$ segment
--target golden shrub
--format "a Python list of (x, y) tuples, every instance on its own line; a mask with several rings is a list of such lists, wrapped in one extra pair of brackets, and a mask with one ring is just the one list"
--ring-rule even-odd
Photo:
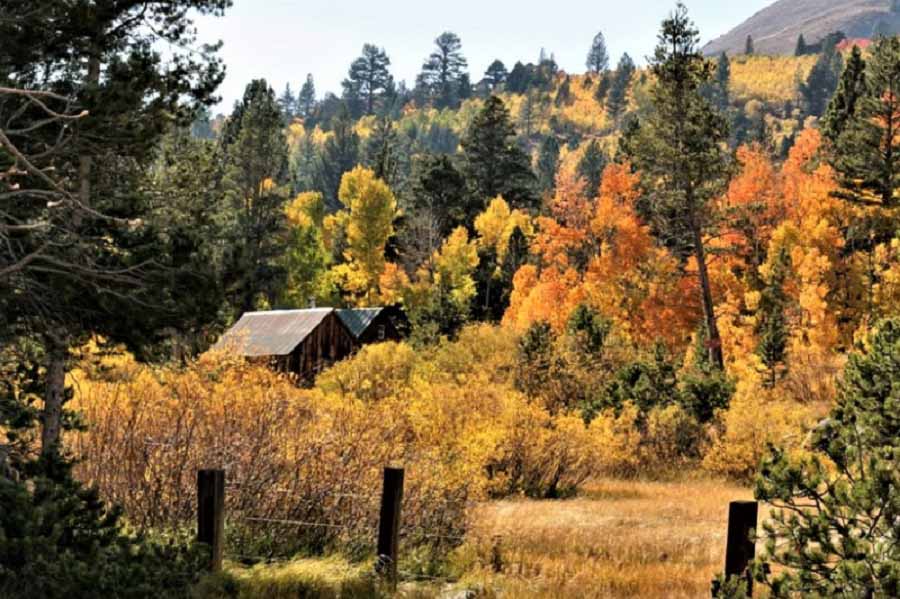
[(680, 405), (674, 404), (664, 407), (658, 407), (651, 410), (647, 416), (641, 451), (642, 465), (644, 469), (656, 472), (674, 472), (694, 463), (701, 457), (706, 436), (702, 426), (687, 412)]
[[(293, 539), (288, 545), (321, 548), (334, 544), (366, 545), (370, 543), (376, 520), (382, 467), (398, 463), (409, 469), (404, 517), (409, 529), (433, 529), (447, 534), (459, 520), (469, 495), (477, 490), (478, 479), (461, 474), (467, 463), (415, 443), (416, 435), (403, 402), (397, 398), (368, 403), (352, 397), (298, 389), (288, 380), (264, 367), (209, 354), (184, 370), (140, 368), (131, 379), (105, 382), (76, 374), (74, 408), (82, 413), (89, 427), (86, 432), (71, 434), (68, 443), (79, 460), (78, 477), (99, 487), (103, 497), (123, 506), (129, 522), (139, 528), (168, 528), (185, 526), (194, 520), (196, 470), (204, 468), (226, 469), (228, 484), (227, 506), (229, 522), (238, 550), (248, 550), (242, 539), (252, 539), (258, 551), (260, 539)], [(270, 520), (288, 520), (318, 524), (310, 527), (278, 529)]]
[(67, 442), (79, 460), (78, 477), (98, 486), (104, 498), (123, 506), (129, 522), (140, 529), (182, 527), (192, 524), (196, 507), (196, 470), (206, 468), (224, 468), (228, 482), (227, 505), (229, 537), (234, 551), (254, 553), (338, 547), (364, 551), (372, 547), (383, 466), (398, 465), (407, 469), (403, 516), (405, 538), (433, 545), (452, 541), (463, 532), (466, 504), (489, 496), (521, 492), (536, 495), (557, 495), (571, 492), (590, 476), (633, 460), (623, 456), (630, 444), (629, 416), (613, 417), (609, 427), (586, 425), (578, 416), (552, 415), (511, 388), (510, 379), (516, 339), (509, 331), (483, 324), (463, 330), (458, 339), (418, 353), (403, 342), (370, 346), (322, 375), (313, 389), (303, 390), (265, 366), (211, 353), (183, 368), (141, 366), (128, 361), (118, 366), (115, 374), (85, 368), (73, 373), (74, 407), (89, 425), (86, 431), (70, 433)]
[(637, 407), (630, 402), (625, 404), (618, 415), (611, 411), (603, 412), (591, 422), (590, 428), (592, 440), (598, 454), (598, 468), (607, 474), (616, 475), (632, 475), (637, 472), (641, 464), (640, 449), (642, 438), (638, 427), (640, 414)]
[(339, 363), (319, 376), (317, 380), (317, 387), (326, 393), (333, 393), (368, 401), (381, 400), (409, 385), (412, 374), (418, 360), (415, 352), (406, 344), (390, 342), (363, 347), (353, 360)]
[(770, 443), (792, 451), (799, 450), (815, 420), (816, 412), (812, 407), (783, 397), (777, 392), (753, 385), (742, 388), (739, 382), (738, 389), (728, 409), (721, 417), (720, 427), (713, 432), (712, 445), (704, 457), (703, 466), (708, 471), (739, 480), (750, 480), (755, 474)]
[(459, 334), (457, 340), (451, 343), (445, 342), (438, 348), (429, 364), (431, 375), (447, 377), (460, 384), (464, 384), (473, 377), (483, 377), (489, 382), (497, 384), (510, 383), (517, 351), (518, 338), (512, 329), (484, 324), (466, 326)]

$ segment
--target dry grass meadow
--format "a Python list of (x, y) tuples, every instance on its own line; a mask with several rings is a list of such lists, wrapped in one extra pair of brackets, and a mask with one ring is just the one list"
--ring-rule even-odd
[[(486, 598), (519, 599), (606, 598), (708, 598), (711, 580), (723, 568), (728, 503), (753, 497), (749, 489), (718, 480), (692, 478), (676, 482), (653, 482), (606, 479), (589, 482), (577, 498), (555, 501), (516, 499), (485, 503), (472, 509), (470, 533), (451, 559), (455, 582), (406, 579), (396, 596), (413, 599)], [(241, 591), (232, 594), (206, 589), (202, 598), (238, 597), (242, 599), (302, 597), (325, 598), (387, 597), (391, 595), (371, 581), (370, 568), (363, 564), (353, 565), (330, 558), (301, 560), (287, 564), (231, 569)]]
[[(753, 498), (748, 489), (717, 480), (699, 479), (679, 482), (653, 482), (602, 480), (589, 483), (576, 499), (560, 501), (509, 500), (489, 503), (478, 508), (473, 515), (473, 530), (469, 544), (475, 546), (484, 574), (468, 578), (490, 595), (537, 598), (582, 597), (624, 598), (651, 597), (681, 598), (708, 597), (711, 579), (723, 568), (728, 505), (730, 501)], [(492, 560), (498, 562), (500, 574), (489, 573)], [(494, 535), (501, 535), (498, 551), (488, 550), (497, 545)]]

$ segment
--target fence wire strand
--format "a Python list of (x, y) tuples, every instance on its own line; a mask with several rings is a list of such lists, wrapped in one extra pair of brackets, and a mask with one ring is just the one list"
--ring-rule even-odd
[(273, 524), (297, 526), (303, 527), (318, 528), (351, 529), (351, 525), (330, 523), (324, 522), (318, 522), (283, 519), (255, 517), (236, 517), (231, 520), (252, 522), (273, 523)]

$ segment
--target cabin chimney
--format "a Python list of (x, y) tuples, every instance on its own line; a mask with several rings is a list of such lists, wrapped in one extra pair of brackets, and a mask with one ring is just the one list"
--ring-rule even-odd
[(316, 301), (315, 297), (310, 297), (309, 302), (309, 307), (310, 309), (314, 309), (318, 306), (316, 306)]

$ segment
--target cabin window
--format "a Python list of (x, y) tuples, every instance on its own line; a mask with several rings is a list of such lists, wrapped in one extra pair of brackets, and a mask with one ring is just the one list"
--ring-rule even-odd
[(384, 341), (386, 337), (386, 326), (384, 325), (379, 325), (377, 331), (378, 340), (380, 341)]

